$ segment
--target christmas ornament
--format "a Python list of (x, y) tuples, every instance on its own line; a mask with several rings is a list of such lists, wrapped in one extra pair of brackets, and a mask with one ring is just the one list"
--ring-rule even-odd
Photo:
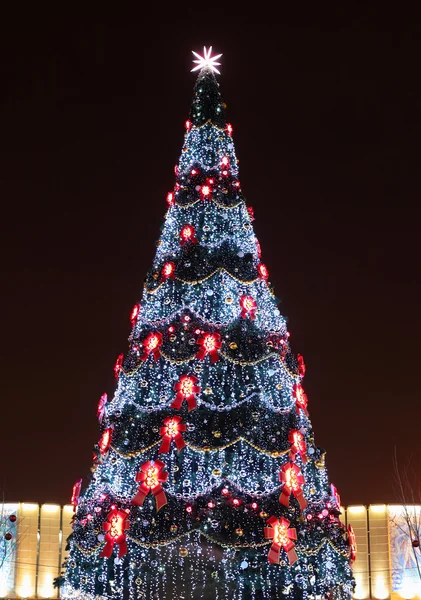
[(258, 266), (258, 269), (259, 275), (262, 279), (267, 280), (269, 276), (269, 273), (267, 267), (262, 263), (261, 262)]
[(202, 185), (200, 192), (201, 190), (202, 198), (205, 199), (210, 199), (211, 195), (211, 190), (210, 186), (206, 185), (204, 185), (203, 187)]
[(232, 136), (233, 130), (233, 128), (231, 124), (227, 124), (226, 129), (227, 133), (231, 136)]
[(250, 206), (246, 208), (249, 215), (250, 221), (254, 221), (255, 219), (254, 213), (254, 209)]
[(119, 559), (127, 553), (126, 531), (130, 528), (130, 523), (127, 517), (127, 512), (122, 510), (117, 510), (117, 507), (113, 507), (107, 516), (107, 520), (102, 525), (103, 532), (106, 532), (105, 539), (106, 543), (100, 555), (102, 557), (110, 558), (115, 544), (119, 545)]
[(283, 506), (289, 506), (289, 499), (292, 494), (298, 501), (302, 511), (307, 505), (303, 492), (302, 486), (305, 482), (304, 478), (298, 466), (293, 463), (287, 463), (282, 466), (279, 477), (281, 482), (283, 484), (279, 501)]
[(78, 499), (80, 494), (82, 482), (82, 478), (78, 480), (77, 480), (73, 486), (72, 490), (71, 503), (71, 504), (74, 508), (74, 512), (75, 512), (78, 504)]
[(307, 448), (305, 440), (303, 435), (300, 431), (296, 430), (290, 430), (288, 440), (291, 446), (289, 456), (290, 460), (295, 461), (297, 454), (301, 456), (302, 462), (305, 463), (308, 461), (307, 454)]
[(173, 439), (179, 452), (184, 448), (185, 444), (184, 440), (181, 433), (186, 431), (186, 425), (181, 422), (183, 417), (176, 416), (174, 417), (168, 417), (163, 421), (164, 425), (160, 428), (160, 434), (162, 437), (162, 442), (160, 447), (158, 453), (164, 453), (169, 452), (171, 442)]
[(304, 392), (303, 387), (299, 384), (294, 384), (292, 390), (294, 398), (296, 402), (296, 411), (299, 416), (301, 409), (304, 413), (308, 417), (308, 412), (307, 407), (308, 401), (307, 396)]
[(130, 320), (133, 327), (136, 324), (137, 318), (139, 314), (141, 306), (140, 304), (136, 304), (133, 308), (130, 316)]
[(149, 460), (142, 464), (139, 471), (136, 476), (136, 482), (141, 482), (136, 496), (132, 499), (132, 504), (139, 506), (142, 506), (145, 499), (148, 494), (152, 492), (155, 497), (156, 501), (156, 510), (158, 511), (167, 504), (166, 496), (161, 484), (167, 481), (168, 477), (168, 472), (162, 472), (165, 467), (165, 463), (159, 460), (151, 461)]
[(279, 564), (280, 560), (280, 550), (283, 549), (287, 554), (290, 566), (293, 564), (299, 559), (295, 550), (295, 544), (293, 540), (297, 540), (296, 528), (289, 528), (290, 522), (282, 516), (279, 520), (275, 515), (266, 520), (269, 526), (264, 528), (264, 534), (266, 539), (272, 539), (273, 541), (268, 556), (269, 563)]
[(192, 244), (196, 244), (197, 242), (196, 233), (195, 228), (191, 225), (187, 224), (182, 227), (182, 228), (180, 232), (180, 244), (183, 246), (188, 243)]
[(349, 524), (348, 523), (347, 532), (348, 544), (350, 548), (350, 561), (351, 565), (356, 559), (357, 553), (357, 548), (356, 537), (353, 529), (351, 525)]
[(193, 375), (181, 375), (178, 382), (176, 382), (174, 386), (174, 390), (177, 391), (176, 397), (171, 405), (171, 407), (176, 409), (180, 409), (183, 401), (186, 400), (188, 407), (188, 412), (194, 409), (197, 405), (196, 398), (196, 394), (200, 393), (201, 388), (195, 384), (199, 381), (197, 377)]
[(117, 358), (114, 368), (114, 372), (115, 378), (118, 378), (119, 375), (122, 370), (122, 367), (124, 356), (123, 354), (119, 354), (119, 355)]
[(173, 192), (169, 192), (166, 197), (167, 203), (169, 207), (173, 205), (174, 203), (174, 194)]
[(108, 427), (110, 428), (105, 429), (101, 436), (101, 437), (98, 443), (99, 449), (99, 450), (102, 456), (106, 455), (110, 447), (112, 439), (112, 433), (113, 427)]
[(303, 356), (301, 354), (297, 354), (298, 369), (298, 373), (301, 378), (303, 378), (305, 374), (306, 370), (306, 368)]
[(205, 333), (198, 338), (197, 343), (201, 346), (196, 356), (202, 361), (208, 355), (210, 356), (212, 364), (218, 361), (218, 350), (222, 347), (221, 337), (219, 333)]
[(165, 280), (169, 278), (174, 279), (175, 277), (175, 266), (174, 262), (165, 262), (163, 266), (161, 272), (162, 279)]
[(102, 394), (98, 403), (97, 412), (98, 421), (101, 423), (104, 417), (105, 411), (105, 407), (108, 400), (107, 394), (105, 393), (103, 394)]
[(6, 541), (10, 541), (12, 538), (13, 537), (11, 533), (10, 532), (6, 532), (8, 533), (5, 533), (4, 538)]
[(162, 345), (162, 337), (163, 339), (162, 333), (158, 332), (151, 332), (145, 339), (142, 344), (143, 346), (143, 353), (140, 360), (145, 360), (152, 354), (156, 362), (160, 355), (160, 348)]
[(16, 515), (13, 514), (9, 516), (9, 520), (10, 522), (15, 523), (17, 519)]
[(249, 317), (250, 319), (254, 320), (256, 315), (255, 314), (257, 308), (257, 304), (252, 296), (241, 296), (240, 300), (241, 312), (241, 318), (245, 318)]

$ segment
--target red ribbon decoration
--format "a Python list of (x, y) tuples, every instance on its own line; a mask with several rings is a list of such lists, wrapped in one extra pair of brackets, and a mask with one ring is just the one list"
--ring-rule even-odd
[(198, 338), (197, 343), (201, 346), (196, 356), (199, 360), (204, 360), (205, 356), (209, 355), (211, 359), (212, 364), (218, 361), (219, 357), (218, 352), (222, 345), (220, 333), (204, 333)]
[(166, 280), (170, 278), (173, 279), (175, 278), (175, 266), (174, 262), (165, 262), (162, 268), (161, 275), (163, 280)]
[(180, 232), (180, 244), (183, 246), (188, 243), (196, 244), (197, 242), (195, 227), (189, 224), (185, 224), (182, 228)]
[(105, 411), (105, 407), (108, 400), (107, 394), (105, 393), (103, 394), (102, 394), (98, 403), (97, 412), (98, 419), (100, 423), (101, 423), (104, 417)]
[(270, 527), (265, 527), (264, 530), (265, 539), (272, 539), (273, 541), (268, 554), (268, 559), (270, 563), (279, 564), (280, 560), (280, 551), (282, 547), (287, 553), (290, 566), (299, 559), (295, 550), (295, 544), (292, 540), (297, 540), (296, 528), (289, 528), (290, 522), (282, 516), (279, 520), (275, 515), (266, 520)]
[(264, 279), (262, 280), (267, 280), (269, 276), (269, 273), (267, 267), (262, 263), (261, 262), (258, 266), (258, 271), (260, 278)]
[(197, 405), (196, 398), (196, 394), (200, 393), (201, 388), (196, 385), (198, 378), (192, 375), (181, 375), (179, 381), (174, 384), (174, 390), (177, 391), (176, 397), (171, 405), (171, 407), (176, 409), (180, 409), (183, 401), (186, 400), (188, 405), (188, 412), (194, 409)]
[(334, 484), (331, 484), (331, 495), (339, 510), (341, 509), (341, 503), (340, 496)]
[(122, 367), (124, 356), (123, 354), (120, 354), (117, 358), (116, 362), (114, 366), (114, 373), (116, 379), (118, 377), (120, 372), (122, 369)]
[(157, 361), (160, 355), (160, 348), (162, 345), (162, 333), (158, 332), (151, 332), (145, 339), (142, 344), (143, 346), (143, 353), (140, 360), (146, 360), (151, 353), (153, 356), (155, 361)]
[(98, 443), (99, 448), (101, 455), (105, 455), (108, 451), (110, 447), (112, 439), (113, 428), (111, 427), (108, 428), (104, 430)]
[(186, 445), (181, 433), (186, 431), (186, 425), (181, 422), (183, 417), (175, 416), (173, 417), (167, 417), (164, 421), (164, 426), (160, 428), (160, 434), (163, 438), (158, 453), (164, 453), (169, 452), (171, 441), (174, 440), (178, 451), (181, 451), (184, 447)]
[(306, 367), (303, 356), (300, 354), (297, 355), (298, 369), (298, 373), (301, 378), (303, 378), (305, 374), (306, 370)]
[(305, 440), (303, 435), (300, 431), (296, 430), (290, 430), (288, 440), (291, 445), (289, 456), (290, 460), (295, 461), (297, 453), (301, 456), (302, 462), (305, 463), (308, 461), (307, 452), (307, 448)]
[(165, 463), (159, 460), (155, 460), (154, 462), (148, 461), (142, 464), (139, 471), (136, 476), (136, 481), (141, 484), (135, 497), (133, 498), (132, 503), (137, 506), (142, 506), (147, 495), (152, 492), (155, 497), (156, 501), (156, 507), (157, 511), (167, 504), (167, 498), (161, 484), (167, 481), (168, 477), (168, 472), (163, 472), (164, 467), (166, 466)]
[(296, 411), (299, 416), (301, 408), (307, 417), (309, 413), (307, 409), (308, 399), (305, 393), (301, 384), (293, 384), (293, 396), (296, 401)]
[(283, 485), (279, 499), (280, 503), (285, 506), (289, 506), (289, 501), (291, 494), (295, 497), (299, 503), (301, 510), (305, 509), (307, 505), (307, 502), (303, 494), (302, 485), (306, 482), (298, 466), (293, 463), (287, 463), (282, 466), (279, 476), (280, 480)]
[(75, 512), (78, 504), (78, 499), (80, 494), (82, 482), (82, 478), (78, 480), (77, 480), (73, 486), (72, 491), (71, 504), (74, 508), (74, 512)]
[(254, 320), (256, 316), (255, 313), (257, 308), (257, 304), (255, 300), (252, 296), (241, 296), (240, 301), (240, 305), (242, 309), (241, 314), (242, 318), (250, 317), (250, 319)]
[(356, 537), (353, 529), (351, 525), (349, 523), (348, 525), (347, 532), (348, 540), (348, 544), (350, 548), (350, 561), (351, 565), (356, 559), (357, 553), (357, 548)]
[(107, 521), (102, 524), (103, 531), (107, 532), (105, 536), (106, 544), (99, 557), (105, 557), (110, 558), (115, 543), (119, 545), (119, 556), (120, 558), (127, 553), (127, 545), (125, 532), (130, 528), (130, 523), (127, 517), (127, 511), (117, 510), (114, 506), (107, 516)]
[(140, 304), (136, 304), (133, 308), (131, 314), (130, 319), (132, 326), (134, 326), (137, 320), (137, 318), (139, 314), (141, 306)]

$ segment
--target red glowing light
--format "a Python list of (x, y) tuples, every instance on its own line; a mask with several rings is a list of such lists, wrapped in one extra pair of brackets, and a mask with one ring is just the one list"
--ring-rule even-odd
[(225, 167), (228, 167), (229, 165), (229, 157), (227, 156), (223, 156), (225, 157), (222, 157), (221, 161), (221, 165)]
[(308, 521), (312, 520), (313, 518), (312, 514), (307, 514), (307, 517), (306, 517)]
[(232, 500), (234, 506), (238, 506), (242, 503), (241, 502), (239, 499), (235, 498), (234, 497), (233, 502)]
[(174, 279), (175, 271), (175, 264), (172, 262), (167, 262), (163, 265), (161, 273), (164, 280), (170, 278)]
[(136, 304), (133, 308), (131, 314), (130, 319), (132, 326), (134, 326), (140, 311), (140, 304)]
[(228, 171), (227, 170), (223, 170), (222, 173), (223, 176), (227, 176), (228, 175)]
[(175, 165), (174, 168), (174, 172), (177, 176), (178, 172), (178, 165)]
[(250, 220), (253, 221), (255, 220), (254, 211), (253, 207), (249, 206), (248, 208), (247, 206), (247, 211), (249, 215)]
[(223, 496), (229, 495), (229, 492), (228, 488), (223, 488), (221, 492)]
[(172, 333), (176, 330), (175, 329), (174, 326), (170, 326), (168, 329), (169, 332)]
[(242, 296), (240, 299), (240, 305), (242, 309), (241, 314), (242, 318), (250, 317), (250, 319), (255, 319), (255, 314), (257, 307), (256, 302), (252, 296)]
[(184, 317), (184, 321), (187, 322), (188, 322), (192, 319), (191, 318), (189, 315), (185, 315)]
[(158, 332), (150, 332), (143, 342), (143, 355), (141, 356), (141, 360), (145, 360), (152, 354), (156, 362), (161, 354), (159, 349), (162, 344), (162, 333)]
[(174, 202), (174, 193), (172, 192), (168, 192), (167, 197), (166, 199), (169, 206), (171, 206)]
[(195, 228), (191, 225), (187, 224), (182, 227), (182, 228), (180, 232), (180, 241), (182, 245), (186, 244), (187, 243), (196, 243), (197, 241), (195, 235)]
[(214, 183), (214, 179), (213, 178), (209, 178), (208, 180), (207, 178), (208, 183), (212, 185)]
[(114, 366), (114, 373), (116, 379), (118, 377), (120, 372), (122, 369), (123, 360), (124, 356), (123, 354), (120, 354), (117, 358), (116, 362)]
[(208, 508), (213, 509), (215, 507), (215, 503), (211, 501), (209, 502), (208, 503)]
[(211, 191), (210, 187), (206, 185), (205, 185), (201, 187), (201, 192), (204, 197), (206, 197), (210, 195)]
[(193, 176), (197, 174), (197, 170), (196, 169), (192, 169), (191, 171), (191, 175), (193, 175)]
[(191, 506), (187, 506), (186, 508), (186, 512), (189, 513), (193, 512), (192, 511), (192, 507)]
[(324, 517), (328, 516), (329, 512), (327, 509), (323, 509), (322, 512), (322, 514)]
[(174, 386), (174, 388), (177, 393), (175, 398), (171, 406), (173, 408), (180, 409), (181, 405), (185, 399), (187, 402), (189, 412), (194, 409), (197, 405), (196, 400), (196, 394), (200, 393), (201, 388), (196, 385), (198, 381), (197, 377), (193, 375), (181, 375), (178, 382)]
[(192, 123), (188, 120), (186, 120), (185, 125), (186, 130), (189, 131), (190, 131), (191, 127), (192, 127)]
[(98, 444), (100, 452), (103, 455), (107, 453), (111, 444), (112, 436), (112, 428), (108, 428), (103, 432)]
[(254, 501), (251, 505), (251, 507), (253, 510), (257, 510), (258, 508), (258, 504), (255, 502)]
[(227, 124), (226, 129), (229, 135), (232, 135), (233, 131), (233, 128), (231, 124)]
[(269, 276), (269, 273), (267, 267), (262, 263), (261, 262), (258, 266), (258, 270), (259, 274), (262, 279), (267, 280)]
[(213, 363), (217, 362), (219, 358), (218, 355), (218, 350), (222, 347), (221, 337), (219, 333), (205, 333), (203, 336), (199, 337), (197, 343), (201, 346), (197, 354), (197, 357), (202, 360), (208, 355), (210, 356), (212, 364)]

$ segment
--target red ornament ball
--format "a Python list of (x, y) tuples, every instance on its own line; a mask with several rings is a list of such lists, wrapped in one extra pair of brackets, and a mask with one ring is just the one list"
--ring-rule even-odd
[(412, 547), (416, 548), (420, 546), (420, 544), (419, 540), (415, 539), (413, 540), (412, 541)]
[(16, 515), (13, 514), (9, 516), (9, 521), (13, 523), (16, 522), (17, 518)]
[(4, 535), (4, 539), (7, 541), (10, 541), (12, 539), (12, 535), (11, 533), (7, 533)]

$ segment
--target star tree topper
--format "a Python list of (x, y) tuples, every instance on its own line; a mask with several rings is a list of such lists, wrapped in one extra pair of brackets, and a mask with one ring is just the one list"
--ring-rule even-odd
[(198, 59), (192, 61), (197, 65), (190, 71), (200, 70), (204, 68), (207, 68), (219, 74), (221, 73), (217, 68), (221, 63), (216, 61), (223, 55), (221, 54), (211, 57), (212, 49), (210, 46), (208, 50), (204, 46), (203, 52), (203, 56), (193, 51), (192, 52), (194, 56)]

